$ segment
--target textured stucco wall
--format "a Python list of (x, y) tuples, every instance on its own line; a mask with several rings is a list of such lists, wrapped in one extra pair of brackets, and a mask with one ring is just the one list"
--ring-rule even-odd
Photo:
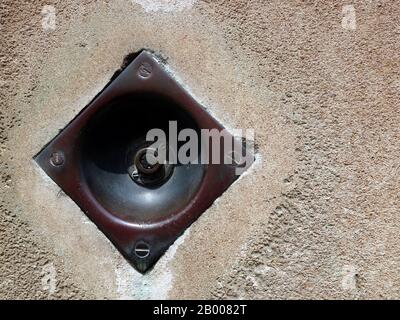
[[(0, 298), (400, 298), (400, 160), (399, 66), (400, 60), (400, 9), (396, 1), (262, 1), (139, 0), (89, 1), (3, 1), (0, 5), (0, 144)], [(254, 128), (257, 161), (170, 249), (151, 272), (143, 276), (132, 269), (106, 238), (34, 163), (31, 158), (90, 101), (120, 66), (125, 55), (147, 47), (166, 59), (168, 66), (206, 108), (228, 128)], [(56, 23), (54, 30), (47, 27), (45, 4), (55, 8)]]

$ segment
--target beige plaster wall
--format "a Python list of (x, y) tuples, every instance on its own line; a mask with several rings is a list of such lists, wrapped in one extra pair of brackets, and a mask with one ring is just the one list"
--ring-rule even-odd
[[(0, 298), (179, 298), (400, 298), (399, 129), (400, 50), (399, 7), (394, 1), (226, 1), (175, 0), (53, 1), (4, 1), (0, 5), (0, 95), (0, 163), (1, 167), (0, 212)], [(254, 128), (257, 154), (255, 164), (184, 233), (149, 274), (142, 275), (133, 270), (107, 239), (83, 213), (32, 161), (32, 157), (74, 117), (105, 85), (120, 66), (125, 55), (147, 47), (163, 57), (176, 76), (208, 110), (228, 128)], [(56, 9), (56, 28), (48, 30), (42, 8), (49, 4)], [(344, 5), (353, 5), (356, 24), (346, 24), (348, 13), (342, 11)]]

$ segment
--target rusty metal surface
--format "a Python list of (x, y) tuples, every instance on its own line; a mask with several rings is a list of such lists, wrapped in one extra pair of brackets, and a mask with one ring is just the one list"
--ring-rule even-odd
[[(112, 200), (106, 202), (97, 190), (102, 187), (105, 191), (111, 181), (92, 180), (91, 175), (87, 173), (88, 163), (86, 143), (87, 131), (93, 118), (106, 109), (110, 110), (115, 101), (124, 97), (144, 94), (163, 97), (176, 105), (193, 120), (198, 129), (223, 129), (222, 125), (209, 114), (175, 81), (150, 52), (142, 51), (90, 104), (80, 112), (76, 118), (35, 157), (37, 163), (82, 210), (112, 242), (140, 273), (148, 270), (191, 223), (195, 221), (237, 178), (234, 166), (221, 164), (201, 165), (201, 169), (197, 170), (193, 191), (186, 197), (181, 196), (173, 201), (177, 205), (171, 209), (169, 203), (161, 199), (158, 213), (150, 218), (146, 218), (140, 211), (141, 198), (133, 193), (124, 194), (123, 189), (110, 188), (111, 195), (104, 195)], [(161, 195), (163, 191), (167, 200), (170, 191), (173, 198), (185, 191), (180, 190), (181, 183), (174, 183), (175, 179), (171, 179), (163, 186), (165, 191), (154, 190)], [(126, 199), (129, 204), (129, 198), (135, 199), (135, 205), (130, 204), (124, 207), (122, 199)], [(135, 122), (132, 126), (134, 131)]]

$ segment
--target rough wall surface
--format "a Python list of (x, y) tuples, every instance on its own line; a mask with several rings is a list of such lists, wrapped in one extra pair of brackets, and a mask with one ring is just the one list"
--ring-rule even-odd
[[(399, 6), (393, 1), (195, 1), (171, 0), (61, 1), (3, 1), (0, 5), (1, 50), (0, 55), (0, 162), (1, 166), (0, 213), (0, 298), (346, 298), (400, 298), (400, 195), (399, 128), (400, 51)], [(166, 59), (168, 66), (213, 115), (230, 128), (254, 128), (258, 160), (170, 249), (149, 274), (138, 275), (76, 205), (32, 162), (32, 157), (74, 117), (107, 83), (126, 55), (147, 47)], [(56, 25), (52, 30), (44, 29), (45, 4), (56, 9)], [(344, 5), (353, 5), (356, 25), (343, 25)]]

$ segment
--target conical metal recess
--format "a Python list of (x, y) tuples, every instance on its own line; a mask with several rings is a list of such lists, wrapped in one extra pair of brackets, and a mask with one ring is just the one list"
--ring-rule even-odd
[(199, 133), (203, 129), (216, 129), (221, 131), (225, 128), (202, 108), (193, 98), (170, 74), (152, 53), (143, 50), (87, 106), (49, 143), (35, 156), (36, 162), (51, 178), (83, 211), (111, 241), (131, 264), (140, 272), (144, 272), (153, 266), (160, 257), (168, 248), (238, 177), (235, 164), (164, 164), (152, 166), (143, 158), (143, 154), (151, 147), (146, 140), (146, 133), (153, 128), (159, 128), (168, 132), (171, 121), (177, 123), (176, 131), (189, 127)]

